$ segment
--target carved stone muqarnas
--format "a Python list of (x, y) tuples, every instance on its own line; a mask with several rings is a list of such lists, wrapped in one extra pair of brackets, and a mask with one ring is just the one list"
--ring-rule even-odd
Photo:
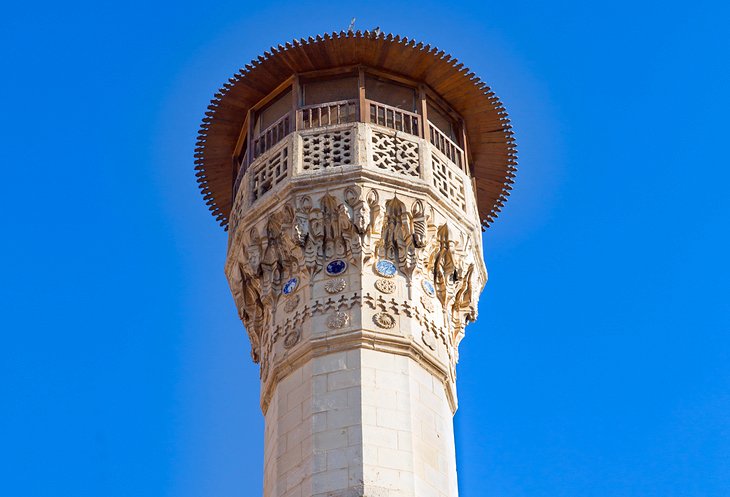
[[(438, 189), (443, 180), (428, 180), (430, 162), (419, 163), (420, 154), (427, 151), (435, 158), (437, 154), (425, 140), (411, 140), (406, 147), (400, 138), (384, 138), (366, 124), (348, 125), (347, 137), (337, 142), (337, 155), (328, 162), (323, 157), (304, 157), (297, 163), (297, 153), (287, 153), (290, 177), (259, 197), (244, 183), (239, 190), (233, 210), (226, 272), (240, 315), (250, 338), (254, 362), (266, 361), (262, 403), (267, 406), (285, 360), (291, 369), (288, 349), (314, 354), (326, 343), (328, 347), (380, 343), (440, 371), (455, 409), (455, 366), (466, 323), (476, 319), (477, 299), (487, 277), (482, 257), (479, 225), (468, 178), (462, 171), (451, 171), (450, 182), (458, 181), (458, 188)], [(318, 134), (311, 132), (305, 136), (316, 150), (339, 137), (335, 131), (320, 132), (329, 137), (312, 141)], [(296, 134), (286, 146), (297, 147)], [(459, 197), (448, 196), (448, 191), (459, 191)], [(327, 264), (336, 261), (335, 271)]]

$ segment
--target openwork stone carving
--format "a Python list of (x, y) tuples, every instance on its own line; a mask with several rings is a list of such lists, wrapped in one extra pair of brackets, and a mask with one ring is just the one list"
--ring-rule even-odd
[(382, 312), (377, 313), (373, 316), (373, 320), (377, 326), (386, 329), (392, 329), (395, 325), (395, 318), (389, 314)]
[(445, 161), (441, 159), (434, 153), (432, 156), (433, 182), (434, 187), (447, 199), (462, 211), (466, 211), (466, 199), (463, 181), (459, 174)]
[(327, 292), (331, 294), (335, 294), (341, 292), (346, 288), (347, 284), (345, 278), (340, 278), (327, 281), (324, 287)]
[(302, 137), (302, 145), (303, 149), (302, 162), (302, 170), (308, 172), (318, 171), (326, 168), (339, 166), (350, 165), (352, 162), (352, 131), (348, 130), (335, 131), (306, 135)]
[(288, 163), (289, 153), (288, 142), (286, 142), (280, 149), (272, 152), (265, 158), (261, 159), (258, 164), (254, 163), (250, 178), (250, 196), (251, 202), (254, 202), (286, 178), (288, 169)]
[(380, 278), (382, 279), (377, 279), (374, 285), (379, 291), (386, 294), (390, 294), (394, 292), (396, 288), (396, 285), (394, 281), (389, 279), (384, 279)]
[(407, 176), (416, 177), (420, 177), (419, 166), (418, 143), (399, 137), (397, 133), (393, 134), (388, 134), (376, 131), (372, 131), (372, 153), (374, 166), (383, 170)]
[(330, 316), (327, 322), (327, 326), (331, 329), (339, 329), (344, 327), (348, 325), (350, 321), (349, 315), (346, 312), (339, 311)]

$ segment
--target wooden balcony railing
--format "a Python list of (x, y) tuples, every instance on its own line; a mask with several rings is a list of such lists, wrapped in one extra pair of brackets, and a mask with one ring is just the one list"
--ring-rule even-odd
[(463, 157), (464, 153), (462, 149), (453, 141), (437, 128), (430, 122), (428, 122), (429, 134), (429, 141), (450, 160), (461, 169), (463, 169)]
[(290, 114), (286, 114), (264, 130), (254, 139), (253, 146), (253, 158), (255, 159), (270, 149), (279, 142), (292, 131), (290, 124)]
[(420, 117), (417, 113), (410, 112), (380, 103), (368, 100), (365, 100), (366, 104), (369, 110), (369, 122), (418, 136), (420, 136)]
[(344, 100), (334, 102), (305, 106), (299, 109), (298, 113), (299, 117), (299, 129), (306, 129), (330, 125), (343, 124), (357, 121), (359, 114), (359, 107), (358, 100)]
[(364, 121), (426, 139), (443, 154), (446, 158), (460, 169), (464, 171), (465, 163), (464, 150), (428, 120), (424, 121), (422, 115), (360, 97), (360, 99), (344, 100), (294, 108), (258, 134), (251, 137), (249, 153), (243, 153), (233, 185), (233, 191), (237, 192), (244, 174), (253, 162), (275, 146), (293, 131)]
[[(310, 71), (299, 74), (293, 74), (275, 90), (249, 109), (239, 136), (234, 152), (234, 172), (236, 179), (232, 182), (233, 192), (238, 191), (243, 176), (254, 162), (269, 160), (270, 150), (294, 131), (360, 122), (374, 124), (423, 139), (439, 150), (441, 159), (468, 174), (466, 151), (467, 144), (462, 120), (441, 97), (424, 83), (376, 69), (359, 65), (349, 66), (343, 71)], [(339, 79), (344, 75), (350, 79), (350, 93), (344, 93), (351, 99), (303, 106), (310, 84)], [(395, 85), (412, 89), (415, 106), (406, 110), (372, 100), (379, 97), (377, 92), (372, 93), (368, 83), (372, 78), (384, 84), (383, 89)], [(457, 132), (458, 139), (452, 139), (428, 121), (431, 106), (446, 117)], [(262, 131), (258, 131), (262, 117), (271, 113), (276, 102), (276, 109), (287, 113)], [(356, 74), (357, 86), (353, 85)]]

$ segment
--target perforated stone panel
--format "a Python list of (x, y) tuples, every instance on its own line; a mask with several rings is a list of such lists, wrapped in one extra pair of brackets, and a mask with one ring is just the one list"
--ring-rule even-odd
[(302, 136), (302, 170), (308, 172), (312, 172), (331, 167), (350, 165), (352, 162), (352, 130), (342, 130), (338, 131), (326, 132)]
[(372, 155), (373, 165), (378, 168), (386, 171), (413, 177), (419, 177), (419, 162), (418, 143), (403, 139), (397, 136), (376, 131), (372, 131)]
[(255, 169), (251, 173), (251, 202), (258, 199), (286, 178), (289, 166), (289, 149), (287, 143), (281, 148), (274, 151), (267, 158), (263, 159), (260, 164), (255, 165)]
[(458, 208), (466, 212), (466, 204), (465, 191), (463, 181), (459, 174), (446, 162), (433, 153), (432, 156), (433, 184), (439, 192)]

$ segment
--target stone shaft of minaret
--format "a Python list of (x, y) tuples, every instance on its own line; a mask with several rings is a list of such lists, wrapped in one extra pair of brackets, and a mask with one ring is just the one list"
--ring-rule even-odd
[(238, 310), (251, 342), (253, 360), (260, 365), (261, 407), (265, 418), (264, 497), (458, 497), (452, 414), (457, 410), (456, 369), (459, 345), (467, 323), (476, 319), (477, 299), (488, 278), (482, 254), (481, 231), (500, 208), (514, 169), (512, 138), (500, 103), (484, 85), (443, 54), (384, 34), (340, 34), (280, 47), (236, 77), (218, 94), (204, 123), (198, 154), (204, 193), (218, 219), (228, 223), (229, 239), (225, 270)]

